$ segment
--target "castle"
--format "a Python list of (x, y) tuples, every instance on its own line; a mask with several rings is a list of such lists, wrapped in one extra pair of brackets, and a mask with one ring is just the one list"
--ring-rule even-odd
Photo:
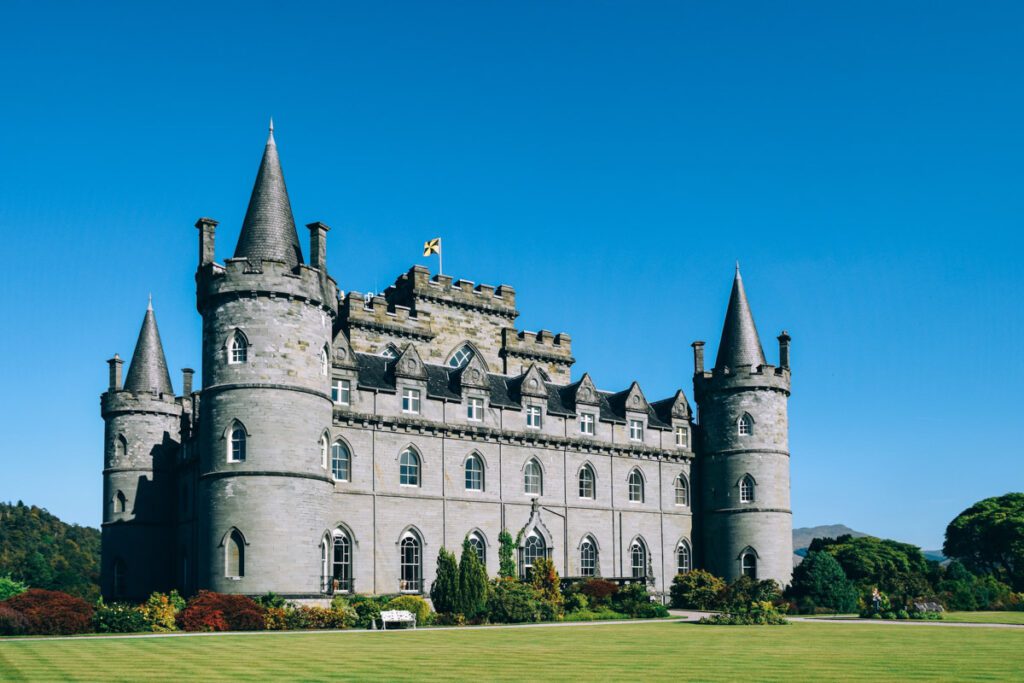
[(570, 336), (515, 330), (516, 296), (512, 287), (481, 285), (413, 267), (380, 295), (342, 294), (326, 269), (327, 225), (309, 223), (309, 263), (303, 261), (272, 126), (233, 257), (219, 264), (214, 255), (216, 220), (198, 220), (197, 307), (202, 319), (202, 388), (193, 387), (193, 369), (183, 369), (181, 394), (173, 390), (151, 304), (122, 385), (122, 358), (109, 360), (109, 388), (101, 396), (104, 437), (102, 556), (102, 593), (109, 598), (140, 599), (155, 590), (275, 593), (294, 599), (321, 599), (333, 593), (429, 593), (439, 548), (458, 549), (467, 537), (493, 577), (498, 572), (498, 538), (504, 529), (516, 540), (518, 570), (524, 574), (536, 558), (551, 558), (562, 576), (642, 577), (662, 596), (676, 574), (698, 566), (730, 580), (744, 574), (789, 583), (792, 557), (787, 405), (790, 391), (789, 335), (779, 335), (779, 365), (767, 364), (737, 267), (714, 368), (704, 369), (704, 342), (693, 342), (695, 414), (684, 392), (650, 402), (637, 383), (617, 391), (602, 391), (586, 372), (574, 379)]

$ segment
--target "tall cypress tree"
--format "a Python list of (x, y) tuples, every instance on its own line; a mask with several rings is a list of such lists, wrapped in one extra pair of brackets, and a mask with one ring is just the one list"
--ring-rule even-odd
[(516, 569), (514, 557), (514, 551), (515, 541), (509, 532), (503, 529), (499, 535), (499, 576), (503, 578), (515, 578), (516, 574)]
[(486, 611), (487, 589), (487, 577), (485, 568), (481, 563), (476, 551), (467, 537), (463, 544), (459, 567), (459, 593), (461, 604), (461, 613), (469, 620), (474, 619)]
[(454, 554), (442, 547), (438, 553), (436, 577), (431, 587), (430, 595), (436, 612), (451, 614), (459, 611), (461, 601), (459, 587), (459, 569)]

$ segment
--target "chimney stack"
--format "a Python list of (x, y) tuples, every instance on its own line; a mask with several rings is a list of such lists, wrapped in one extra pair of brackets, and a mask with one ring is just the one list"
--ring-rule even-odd
[(201, 266), (211, 263), (215, 260), (214, 252), (215, 236), (215, 230), (218, 224), (216, 220), (204, 217), (199, 219), (194, 226), (200, 231), (199, 250), (199, 264)]
[(306, 226), (310, 231), (310, 265), (326, 274), (326, 233), (330, 228), (322, 222), (313, 222)]
[(182, 395), (185, 397), (190, 397), (193, 390), (193, 382), (194, 370), (190, 368), (182, 368), (183, 384), (183, 391)]
[(700, 374), (704, 373), (704, 351), (705, 341), (696, 341), (691, 344), (694, 351), (694, 360), (695, 374)]
[(120, 391), (122, 387), (122, 371), (123, 361), (116, 352), (114, 357), (108, 360), (109, 370), (109, 391)]
[(779, 347), (779, 363), (781, 368), (789, 369), (790, 365), (790, 344), (791, 338), (784, 329), (779, 337), (778, 335)]

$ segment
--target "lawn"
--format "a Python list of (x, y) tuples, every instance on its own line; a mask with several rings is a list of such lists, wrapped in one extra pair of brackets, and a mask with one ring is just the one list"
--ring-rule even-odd
[(1024, 611), (979, 611), (977, 612), (950, 612), (944, 613), (943, 617), (945, 621), (960, 623), (1012, 624), (1024, 625)]
[(1024, 680), (1024, 631), (1014, 629), (805, 623), (779, 627), (715, 627), (667, 622), (644, 624), (610, 624), (547, 628), (410, 630), (390, 632), (294, 633), (131, 639), (79, 639), (40, 641), (0, 641), (0, 680), (324, 680), (341, 677), (365, 679), (500, 680), (549, 679), (582, 680), (635, 679), (678, 680), (937, 680)]

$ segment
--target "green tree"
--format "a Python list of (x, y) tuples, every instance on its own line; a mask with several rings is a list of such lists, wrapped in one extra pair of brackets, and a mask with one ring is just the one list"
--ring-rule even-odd
[(830, 553), (822, 551), (815, 551), (809, 553), (800, 564), (794, 568), (792, 582), (786, 594), (795, 599), (802, 608), (813, 606), (828, 608), (837, 613), (856, 611), (858, 593), (854, 585), (847, 577), (842, 567)]
[(562, 614), (564, 601), (561, 593), (559, 576), (552, 560), (544, 558), (535, 560), (531, 567), (531, 583), (538, 596), (539, 600), (549, 606), (553, 615), (557, 617)]
[(459, 593), (461, 604), (459, 611), (468, 619), (474, 619), (483, 615), (487, 609), (487, 598), (488, 582), (485, 568), (481, 563), (476, 551), (467, 537), (464, 541), (459, 566)]
[(670, 589), (671, 605), (676, 608), (704, 610), (715, 609), (719, 606), (721, 597), (726, 587), (724, 580), (704, 570), (696, 569), (686, 573), (677, 575), (673, 578), (672, 585)]
[(499, 577), (506, 578), (515, 578), (516, 574), (515, 555), (515, 541), (509, 532), (503, 529), (499, 535)]
[(928, 580), (929, 566), (919, 548), (913, 545), (869, 536), (854, 538), (847, 534), (836, 538), (817, 538), (812, 541), (808, 552), (825, 550), (836, 559), (847, 576), (861, 592), (877, 586), (882, 591), (898, 597), (901, 602), (930, 593), (932, 589)]
[(0, 602), (18, 594), (25, 592), (29, 587), (25, 584), (15, 580), (7, 576), (0, 576)]
[(442, 547), (438, 553), (436, 577), (431, 587), (430, 595), (436, 612), (452, 614), (458, 612), (461, 602), (459, 591), (459, 572), (454, 554)]
[(1009, 585), (1016, 591), (1024, 591), (1024, 493), (1011, 493), (981, 500), (959, 514), (947, 527), (943, 551), (946, 556), (960, 560), (967, 569), (978, 575), (989, 574)]

